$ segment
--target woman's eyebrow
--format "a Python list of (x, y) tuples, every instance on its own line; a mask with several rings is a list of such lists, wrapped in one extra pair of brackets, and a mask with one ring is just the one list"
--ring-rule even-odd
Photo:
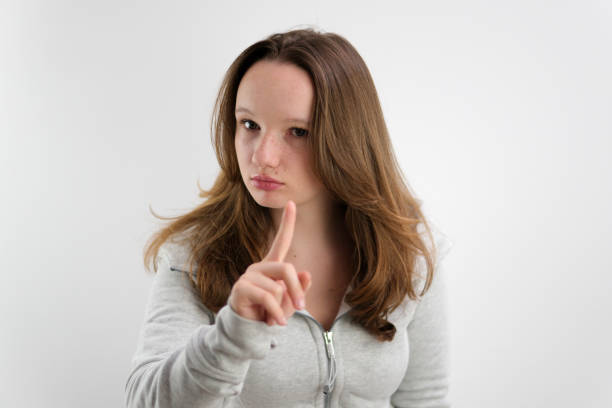
[(235, 113), (242, 112), (248, 113), (250, 114), (254, 114), (251, 111), (246, 108), (242, 107), (238, 107), (235, 111)]
[[(310, 125), (310, 122), (306, 120), (302, 119), (294, 118), (290, 118), (285, 120), (288, 122), (298, 122), (306, 125)], [(235, 111), (235, 113), (243, 112), (253, 115), (255, 114), (248, 109), (244, 107), (238, 107)]]

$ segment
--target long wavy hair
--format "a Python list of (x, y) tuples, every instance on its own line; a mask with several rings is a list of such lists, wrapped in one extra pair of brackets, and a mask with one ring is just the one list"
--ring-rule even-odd
[[(274, 34), (246, 48), (229, 67), (221, 84), (211, 118), (211, 139), (221, 169), (211, 189), (203, 190), (198, 181), (199, 197), (206, 199), (193, 210), (183, 215), (172, 217), (153, 216), (170, 222), (153, 234), (145, 246), (144, 261), (148, 271), (151, 263), (157, 273), (157, 255), (160, 248), (170, 237), (179, 236), (189, 249), (189, 276), (204, 305), (215, 314), (226, 304), (233, 285), (250, 264), (261, 261), (267, 250), (268, 242), (260, 237), (268, 237), (274, 226), (269, 209), (256, 203), (243, 183), (238, 164), (234, 142), (236, 128), (235, 107), (238, 86), (245, 72), (257, 61), (266, 60), (294, 64), (308, 73), (314, 86), (315, 95), (311, 126), (307, 139), (313, 153), (314, 173), (345, 209), (344, 223), (354, 246), (351, 260), (354, 274), (345, 300), (350, 307), (352, 319), (381, 341), (393, 340), (396, 329), (387, 319), (388, 315), (400, 305), (406, 296), (416, 300), (430, 288), (434, 273), (436, 248), (431, 230), (420, 208), (421, 204), (411, 193), (395, 157), (375, 86), (366, 64), (353, 46), (344, 38), (337, 34), (307, 28)], [(425, 284), (418, 296), (414, 280), (420, 255), (425, 262), (426, 268)], [(422, 232), (426, 233), (431, 246), (427, 244)]]

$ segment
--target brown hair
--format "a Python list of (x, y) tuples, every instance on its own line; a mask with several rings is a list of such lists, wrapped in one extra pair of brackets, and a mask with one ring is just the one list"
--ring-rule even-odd
[[(241, 178), (234, 145), (236, 125), (235, 108), (237, 89), (244, 74), (254, 63), (262, 59), (294, 64), (307, 72), (312, 79), (315, 95), (311, 126), (307, 139), (313, 152), (314, 172), (335, 198), (344, 204), (346, 229), (354, 244), (352, 289), (344, 299), (353, 308), (350, 312), (353, 319), (381, 341), (393, 339), (396, 329), (387, 319), (389, 313), (399, 306), (407, 294), (412, 300), (417, 298), (414, 280), (418, 257), (422, 255), (427, 267), (426, 281), (420, 296), (427, 291), (433, 278), (435, 253), (433, 236), (420, 208), (420, 201), (413, 197), (396, 161), (373, 80), (365, 63), (354, 47), (341, 35), (320, 32), (307, 28), (274, 34), (244, 50), (230, 66), (219, 89), (211, 122), (211, 138), (221, 170), (211, 190), (203, 190), (198, 183), (199, 196), (206, 199), (192, 211), (180, 216), (166, 218), (155, 215), (158, 219), (173, 220), (153, 235), (146, 246), (144, 260), (147, 268), (167, 239), (180, 233), (189, 245), (189, 275), (205, 306), (215, 313), (225, 304), (233, 285), (250, 264), (260, 261), (265, 255), (267, 241), (255, 237), (266, 237), (274, 227), (268, 208), (258, 205), (250, 195)], [(432, 244), (430, 249), (417, 229), (420, 223), (424, 227)]]

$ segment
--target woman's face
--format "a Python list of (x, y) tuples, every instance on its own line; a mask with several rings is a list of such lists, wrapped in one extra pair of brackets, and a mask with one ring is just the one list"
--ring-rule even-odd
[[(236, 122), (235, 145), (237, 157), (243, 181), (253, 198), (259, 205), (272, 208), (282, 208), (289, 199), (293, 200), (297, 206), (314, 201), (328, 200), (325, 188), (312, 171), (312, 160), (306, 137), (311, 137), (309, 133), (314, 94), (314, 90), (309, 75), (303, 69), (291, 64), (260, 60), (248, 69), (239, 85), (236, 102)], [(279, 184), (262, 183), (253, 178), (268, 177), (276, 180)]]

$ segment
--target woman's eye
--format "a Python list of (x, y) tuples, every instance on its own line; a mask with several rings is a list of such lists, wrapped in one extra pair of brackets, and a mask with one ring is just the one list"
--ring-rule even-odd
[(245, 125), (248, 130), (254, 130), (254, 129), (259, 126), (254, 122), (252, 120), (244, 119), (245, 120), (241, 120), (241, 123)]
[(303, 137), (307, 136), (308, 132), (307, 130), (300, 128), (293, 128), (294, 134), (295, 135), (298, 137)]
[[(253, 121), (248, 119), (244, 119), (239, 122), (246, 128), (246, 129), (251, 131), (254, 130), (258, 130), (259, 126)], [(295, 127), (290, 130), (292, 130), (292, 134), (299, 138), (300, 138), (304, 137), (308, 135), (308, 131), (304, 129)]]

